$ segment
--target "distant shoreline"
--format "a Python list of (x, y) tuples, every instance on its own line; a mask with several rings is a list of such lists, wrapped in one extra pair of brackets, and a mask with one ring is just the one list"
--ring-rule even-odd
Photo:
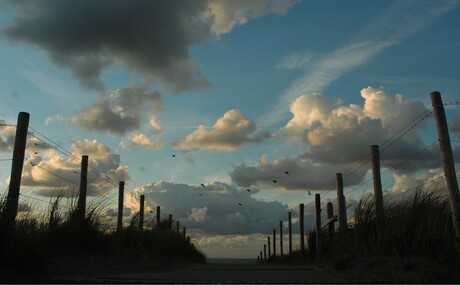
[(241, 264), (252, 264), (256, 263), (256, 260), (251, 258), (207, 258), (207, 263), (229, 263), (236, 264), (234, 263)]

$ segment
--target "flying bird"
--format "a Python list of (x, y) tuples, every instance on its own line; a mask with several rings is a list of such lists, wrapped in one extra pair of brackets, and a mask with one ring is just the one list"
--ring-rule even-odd
[(201, 183), (200, 185), (204, 188), (205, 188), (205, 185)]
[(246, 190), (247, 192), (251, 192), (251, 191), (248, 187)]
[(199, 196), (202, 196), (204, 194), (200, 193)]
[(38, 152), (34, 152), (34, 154), (38, 154)]
[(272, 182), (275, 183), (278, 181), (276, 179), (272, 179)]
[(242, 206), (242, 203), (238, 203), (239, 206)]
[(289, 172), (287, 171), (285, 171), (285, 174), (289, 175)]
[(39, 144), (38, 143), (34, 143), (34, 145), (38, 146)]
[(174, 154), (171, 154), (173, 158), (177, 155)]

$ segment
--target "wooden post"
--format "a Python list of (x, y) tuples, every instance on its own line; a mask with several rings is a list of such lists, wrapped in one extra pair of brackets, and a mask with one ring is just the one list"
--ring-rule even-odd
[(271, 254), (270, 238), (271, 237), (267, 237), (268, 243), (267, 241), (268, 245), (268, 258), (270, 258)]
[(321, 236), (322, 229), (321, 228), (321, 207), (320, 194), (315, 194), (315, 198), (316, 216), (316, 255), (317, 257), (321, 256), (322, 243)]
[(459, 190), (452, 150), (444, 108), (440, 93), (434, 90), (430, 95), (434, 112), (441, 153), (443, 164), (445, 179), (448, 190), (453, 223), (453, 225), (457, 239), (460, 239), (460, 199)]
[(186, 236), (186, 227), (183, 227), (183, 237), (185, 240)]
[(273, 254), (275, 258), (276, 256), (276, 229), (273, 229)]
[(288, 212), (288, 223), (289, 239), (289, 255), (292, 255), (292, 225), (291, 216), (291, 212)]
[(280, 255), (283, 256), (283, 223), (284, 222), (280, 221)]
[(299, 207), (299, 217), (300, 235), (300, 242), (301, 256), (303, 255), (305, 250), (304, 235), (304, 205), (302, 202)]
[(172, 214), (169, 214), (168, 219), (168, 227), (171, 232), (172, 229)]
[(87, 181), (88, 159), (88, 155), (83, 155), (81, 161), (80, 182), (80, 187), (78, 203), (78, 214), (80, 221), (84, 221), (85, 219), (86, 206), (87, 186)]
[(142, 231), (143, 230), (144, 218), (144, 209), (145, 197), (144, 195), (140, 195), (140, 203), (139, 220), (139, 227)]
[(157, 228), (160, 229), (161, 219), (161, 212), (160, 212), (161, 210), (160, 206), (157, 206), (156, 209), (156, 218)]
[(21, 112), (18, 115), (13, 153), (11, 171), (9, 188), (5, 208), (5, 214), (4, 218), (5, 226), (5, 234), (9, 235), (15, 227), (15, 220), (17, 215), (20, 191), (20, 187), (22, 175), (22, 171), (24, 162), (24, 156), (27, 138), (28, 129), (30, 116), (29, 113)]
[(339, 230), (343, 231), (343, 230), (347, 229), (347, 221), (346, 204), (345, 197), (343, 193), (343, 182), (342, 173), (336, 173), (337, 198), (338, 204), (338, 218)]
[[(334, 214), (333, 209), (333, 204), (330, 202), (328, 202), (327, 205), (327, 215), (328, 219), (329, 219), (333, 218)], [(335, 230), (334, 222), (330, 222), (328, 225), (328, 238), (330, 239), (333, 237)]]
[(264, 245), (264, 260), (268, 259), (267, 258), (267, 247), (265, 243)]
[(258, 257), (260, 262), (262, 262), (263, 259), (263, 255), (261, 250), (259, 256), (260, 257)]
[(123, 214), (124, 196), (124, 190), (125, 182), (123, 181), (119, 181), (119, 188), (118, 203), (118, 207), (117, 226), (117, 232), (121, 231), (123, 227), (122, 218), (123, 220)]
[(376, 211), (376, 221), (378, 230), (382, 230), (384, 223), (383, 195), (382, 190), (381, 178), (380, 171), (380, 160), (379, 149), (378, 145), (371, 145), (372, 157), (372, 168), (373, 176), (374, 192)]
[(180, 233), (180, 223), (178, 219), (176, 222), (176, 231), (179, 236)]

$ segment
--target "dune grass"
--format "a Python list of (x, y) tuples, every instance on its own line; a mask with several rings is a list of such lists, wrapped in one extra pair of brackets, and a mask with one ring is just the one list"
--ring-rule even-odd
[[(104, 208), (102, 203), (96, 202), (87, 206), (85, 220), (79, 218), (75, 201), (67, 205), (62, 205), (62, 199), (59, 195), (51, 204), (46, 213), (38, 215), (31, 211), (18, 215), (14, 231), (10, 235), (8, 243), (2, 242), (0, 250), (2, 255), (0, 262), (0, 282), (46, 282), (61, 276), (90, 276), (97, 273), (118, 271), (126, 269), (133, 270), (137, 268), (165, 268), (192, 263), (200, 263), (205, 262), (205, 256), (191, 244), (186, 241), (182, 236), (171, 230), (167, 230), (163, 227), (158, 228), (148, 224), (145, 228), (140, 230), (134, 218), (131, 224), (120, 231), (108, 230), (109, 226), (104, 218)], [(5, 198), (0, 203), (0, 217), (4, 212)], [(4, 227), (0, 226), (0, 234), (4, 236)]]
[[(354, 218), (346, 231), (336, 231), (335, 235), (329, 239), (325, 229), (322, 233), (322, 257), (316, 258), (316, 233), (313, 229), (306, 234), (307, 248), (302, 257), (303, 262), (332, 268), (337, 271), (359, 270), (364, 276), (366, 269), (382, 282), (393, 282), (456, 283), (460, 282), (460, 251), (459, 242), (455, 236), (448, 197), (439, 195), (436, 189), (425, 190), (420, 187), (411, 195), (401, 196), (390, 199), (386, 197), (384, 206), (385, 220), (384, 228), (380, 229), (376, 227), (375, 203), (372, 195), (364, 196), (359, 202), (355, 210)], [(269, 260), (269, 262), (300, 263), (300, 251), (295, 251), (292, 255)]]

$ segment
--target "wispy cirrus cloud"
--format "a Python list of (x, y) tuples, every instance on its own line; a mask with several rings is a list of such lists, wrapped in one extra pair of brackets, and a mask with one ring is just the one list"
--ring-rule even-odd
[(451, 0), (449, 1), (400, 1), (396, 3), (371, 22), (363, 29), (359, 32), (345, 45), (328, 54), (320, 56), (314, 59), (309, 59), (310, 63), (305, 74), (295, 80), (287, 90), (282, 95), (276, 107), (269, 113), (264, 114), (259, 121), (264, 125), (271, 125), (284, 119), (288, 116), (289, 111), (288, 107), (291, 102), (303, 94), (307, 93), (322, 92), (336, 79), (367, 62), (383, 51), (390, 47), (398, 44), (403, 40), (420, 30), (442, 15), (456, 8), (460, 3), (458, 0)]

